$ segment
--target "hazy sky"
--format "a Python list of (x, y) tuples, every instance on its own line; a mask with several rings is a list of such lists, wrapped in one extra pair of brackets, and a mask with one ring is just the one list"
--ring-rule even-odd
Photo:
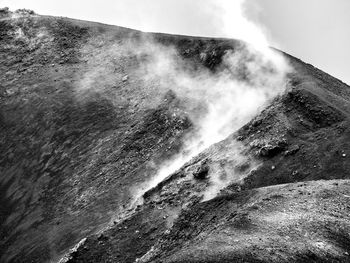
[[(181, 34), (209, 36), (239, 37), (247, 31), (249, 36), (255, 35), (260, 40), (255, 28), (249, 25), (241, 26), (246, 21), (235, 11), (238, 3), (245, 0), (225, 0), (231, 3), (222, 9), (212, 3), (220, 0), (101, 0), (97, 1), (89, 0), (0, 0), (0, 7), (7, 6), (11, 9), (26, 8), (32, 9), (40, 14), (63, 16), (123, 26), (148, 31), (166, 32)], [(253, 21), (262, 28), (270, 44), (298, 57), (307, 62), (312, 64), (350, 84), (350, 0), (246, 0), (244, 6), (244, 13), (249, 21)], [(229, 20), (229, 26), (236, 30), (227, 30)]]

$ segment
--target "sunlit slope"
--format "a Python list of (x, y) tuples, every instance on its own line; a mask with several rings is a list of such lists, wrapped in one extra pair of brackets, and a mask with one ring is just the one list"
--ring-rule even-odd
[[(197, 166), (221, 163), (233, 159), (230, 148), (236, 150), (236, 138), (243, 145), (242, 153), (259, 162), (258, 169), (234, 182), (226, 192), (234, 196), (238, 190), (306, 180), (349, 178), (349, 127), (348, 123), (350, 94), (349, 87), (332, 77), (286, 54), (295, 71), (289, 74), (290, 86), (284, 96), (279, 97), (259, 116), (225, 141), (207, 150), (188, 164), (181, 174), (175, 173), (155, 189), (146, 193), (145, 203), (126, 221), (117, 221), (127, 213), (134, 196), (132, 190), (153, 176), (164, 161), (169, 159), (181, 149), (185, 138), (195, 135), (196, 124), (193, 115), (205, 111), (201, 102), (181, 96), (156, 78), (150, 78), (143, 65), (151, 59), (148, 51), (150, 44), (172, 47), (186, 65), (186, 70), (195, 75), (204, 69), (214, 75), (220, 73), (223, 57), (227, 50), (239, 51), (243, 44), (238, 41), (142, 33), (134, 30), (88, 22), (54, 17), (30, 16), (0, 21), (0, 200), (0, 248), (1, 262), (46, 262), (58, 259), (82, 239), (97, 232), (110, 224), (112, 228), (107, 234), (90, 237), (87, 242), (88, 253), (83, 245), (72, 260), (78, 262), (133, 262), (154, 247), (161, 249), (153, 256), (172, 262), (182, 262), (194, 257), (206, 244), (195, 241), (194, 246), (179, 250), (185, 241), (203, 235), (211, 242), (217, 243), (219, 234), (211, 235), (200, 228), (175, 244), (167, 240), (179, 236), (182, 214), (185, 221), (196, 211), (201, 194), (210, 184), (210, 171), (207, 179), (194, 179), (193, 172)], [(325, 214), (318, 210), (322, 217), (331, 213), (331, 207), (327, 205), (335, 195), (333, 183), (317, 183), (321, 189), (330, 189), (330, 197), (316, 199), (325, 209)], [(330, 249), (334, 259), (341, 260), (347, 248), (342, 246), (349, 238), (341, 235), (341, 242)], [(224, 254), (229, 260), (232, 253), (242, 255), (244, 259), (255, 259), (255, 254), (247, 258), (242, 247), (226, 248)], [(216, 228), (220, 222), (194, 218), (190, 223)], [(208, 256), (197, 260), (210, 262), (220, 250), (215, 246)], [(341, 181), (342, 193), (341, 200), (347, 200), (348, 181)], [(282, 193), (288, 206), (294, 195)], [(282, 207), (272, 204), (271, 211), (281, 212)], [(342, 229), (348, 229), (348, 221), (342, 220)], [(279, 233), (275, 232), (272, 240), (279, 240)], [(243, 164), (233, 163), (242, 167), (239, 171), (245, 172)], [(336, 219), (333, 215), (327, 219), (334, 223)], [(179, 251), (170, 258), (169, 253), (174, 250)], [(211, 209), (205, 202), (202, 210)], [(297, 189), (297, 184), (285, 188)], [(306, 208), (298, 204), (298, 211)], [(189, 212), (180, 212), (188, 206)], [(350, 208), (342, 205), (343, 212)], [(250, 206), (248, 201), (242, 212)], [(320, 261), (325, 253), (318, 254)], [(300, 203), (309, 200), (300, 198)], [(174, 187), (180, 191), (174, 194)], [(163, 250), (162, 243), (168, 243)], [(287, 247), (293, 242), (286, 241)], [(307, 185), (312, 190), (312, 182)]]

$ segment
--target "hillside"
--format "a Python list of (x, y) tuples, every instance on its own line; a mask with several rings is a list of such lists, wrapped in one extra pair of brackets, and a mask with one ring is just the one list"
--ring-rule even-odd
[[(263, 66), (257, 69), (264, 77), (258, 80), (251, 78), (249, 69), (241, 60), (234, 70), (227, 66), (227, 54), (240, 54), (239, 58), (255, 62), (255, 58), (245, 55), (248, 49), (242, 41), (147, 33), (130, 29), (71, 19), (35, 15), (24, 12), (0, 14), (0, 262), (233, 262), (350, 262), (350, 223), (349, 219), (350, 177), (350, 87), (315, 67), (277, 50), (287, 61), (292, 69), (286, 75), (286, 88), (276, 91), (265, 88), (260, 94), (268, 94), (266, 100), (253, 100), (252, 93), (237, 95), (252, 110), (229, 120), (217, 140), (202, 147), (199, 140), (196, 150), (186, 155), (187, 145), (205, 134), (201, 130), (211, 130), (210, 126), (201, 126), (211, 111), (204, 101), (228, 98), (229, 102), (236, 97), (214, 89), (216, 83), (231, 83), (231, 78), (243, 83), (265, 85), (268, 76), (275, 76), (274, 69)], [(183, 151), (185, 156), (172, 171), (172, 161)], [(240, 100), (234, 100), (235, 112), (241, 109)]]

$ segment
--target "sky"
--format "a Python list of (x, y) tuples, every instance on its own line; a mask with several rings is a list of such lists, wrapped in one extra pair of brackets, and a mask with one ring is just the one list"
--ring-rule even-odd
[[(8, 7), (12, 10), (23, 8), (31, 9), (40, 14), (68, 17), (99, 22), (116, 25), (147, 31), (202, 36), (242, 38), (249, 41), (269, 44), (303, 60), (350, 84), (350, 0), (101, 0), (97, 1), (89, 0), (0, 0), (0, 7)], [(223, 1), (227, 4), (216, 4)]]

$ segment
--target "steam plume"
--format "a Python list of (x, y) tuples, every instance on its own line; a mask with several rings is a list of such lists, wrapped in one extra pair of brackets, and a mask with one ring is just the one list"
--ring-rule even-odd
[[(206, 110), (199, 113), (188, 111), (192, 122), (195, 126), (196, 134), (183, 142), (183, 150), (171, 159), (164, 162), (154, 177), (141, 186), (137, 190), (135, 198), (141, 197), (146, 191), (154, 187), (197, 155), (212, 145), (223, 140), (253, 118), (272, 99), (283, 92), (286, 86), (286, 74), (290, 70), (284, 58), (268, 47), (268, 42), (262, 30), (244, 16), (244, 0), (231, 1), (227, 0), (208, 0), (207, 4), (217, 10), (216, 17), (221, 17), (223, 26), (218, 30), (225, 36), (243, 40), (248, 43), (240, 51), (228, 52), (224, 55), (221, 67), (221, 71), (215, 74), (204, 68), (194, 73), (188, 70), (186, 63), (182, 60), (174, 48), (166, 47), (147, 38), (140, 42), (122, 42), (106, 47), (90, 59), (91, 70), (87, 71), (83, 76), (78, 87), (78, 94), (99, 88), (101, 93), (105, 92), (106, 86), (110, 86), (117, 81), (122, 79), (125, 69), (121, 68), (115, 73), (115, 64), (110, 58), (116, 57), (116, 61), (123, 60), (123, 56), (148, 57), (147, 62), (142, 62), (137, 75), (143, 74), (141, 85), (145, 84), (150, 87), (149, 83), (157, 83), (158, 92), (163, 95), (170, 86), (179, 98), (194, 104), (204, 104)], [(238, 179), (235, 173), (231, 172), (223, 182), (215, 173), (210, 175), (212, 186), (205, 194), (206, 198), (211, 198), (223, 187), (227, 186), (231, 182)], [(237, 141), (237, 152), (232, 153), (238, 161), (245, 158), (240, 155), (239, 144)], [(206, 54), (201, 54), (204, 58)], [(105, 95), (110, 97), (110, 93)], [(159, 95), (154, 97), (159, 99)]]
[[(233, 1), (225, 0), (210, 1), (210, 4), (215, 5), (222, 13), (225, 34), (248, 42), (247, 46), (239, 52), (225, 54), (223, 62), (225, 70), (215, 75), (203, 70), (195, 76), (181, 69), (186, 65), (179, 65), (175, 52), (157, 48), (157, 52), (152, 53), (153, 61), (148, 67), (149, 77), (154, 77), (162, 80), (165, 87), (171, 85), (179, 97), (192, 98), (192, 101), (199, 100), (206, 105), (207, 110), (200, 119), (193, 120), (198, 129), (198, 134), (190, 140), (184, 142), (183, 151), (172, 159), (165, 162), (160, 168), (156, 176), (142, 187), (142, 193), (157, 185), (169, 175), (177, 170), (194, 157), (212, 145), (224, 139), (250, 120), (273, 98), (284, 91), (286, 84), (286, 77), (289, 67), (282, 57), (269, 48), (267, 40), (261, 30), (244, 16), (243, 11), (244, 0)], [(206, 199), (213, 197), (224, 187), (237, 178), (231, 172), (230, 176), (222, 182), (216, 174), (211, 175), (212, 186), (205, 195)], [(239, 154), (239, 148), (237, 143), (237, 152), (233, 153), (239, 159), (245, 158)], [(243, 67), (245, 78), (241, 79), (238, 73)]]

